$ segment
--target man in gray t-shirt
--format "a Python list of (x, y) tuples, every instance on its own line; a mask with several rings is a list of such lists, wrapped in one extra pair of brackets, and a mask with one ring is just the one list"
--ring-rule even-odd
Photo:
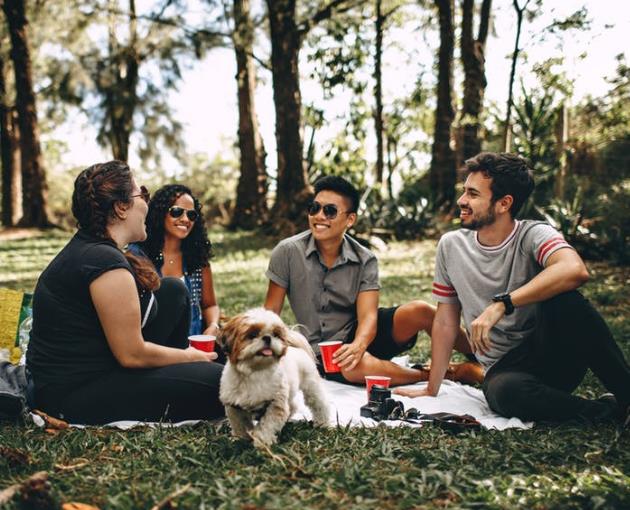
[[(426, 379), (429, 373), (425, 370), (401, 367), (388, 360), (412, 347), (420, 330), (430, 332), (435, 311), (432, 306), (421, 301), (414, 301), (398, 307), (378, 308), (379, 287), (377, 258), (370, 251), (345, 233), (354, 223), (359, 200), (358, 191), (342, 177), (328, 176), (315, 182), (315, 198), (309, 208), (308, 215), (310, 229), (280, 242), (273, 250), (266, 275), (270, 280), (264, 307), (280, 313), (286, 296), (315, 353), (319, 353), (317, 343), (326, 340), (340, 340), (345, 343), (335, 354), (334, 360), (341, 366), (341, 374), (327, 376), (341, 382), (363, 383), (366, 375), (390, 376), (392, 385), (411, 383)], [(469, 348), (463, 331), (458, 331), (456, 344)]]
[[(596, 420), (624, 416), (630, 403), (630, 368), (602, 318), (576, 289), (588, 279), (588, 273), (582, 259), (557, 231), (542, 222), (520, 221), (513, 219), (534, 188), (532, 173), (525, 160), (512, 154), (483, 153), (465, 162), (468, 173), (463, 193), (458, 202), (462, 229), (444, 234), (438, 245), (433, 293), (438, 302), (432, 335), (432, 370), (426, 389), (399, 391), (408, 396), (437, 395), (450, 357), (462, 314), (472, 348), (486, 372), (483, 388), (490, 407), (501, 414), (529, 420), (559, 420), (581, 418)], [(581, 381), (589, 367), (616, 399), (588, 400), (571, 394)]]

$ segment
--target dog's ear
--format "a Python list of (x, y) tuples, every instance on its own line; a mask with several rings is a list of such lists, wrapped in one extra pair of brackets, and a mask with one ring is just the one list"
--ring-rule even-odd
[(220, 346), (223, 351), (228, 355), (231, 353), (234, 340), (234, 336), (236, 331), (236, 321), (232, 317), (222, 328), (219, 333), (217, 337), (217, 342)]

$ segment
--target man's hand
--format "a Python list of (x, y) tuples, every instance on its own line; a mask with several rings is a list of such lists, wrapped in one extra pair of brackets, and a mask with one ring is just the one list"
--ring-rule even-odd
[(354, 369), (361, 360), (367, 348), (368, 347), (361, 342), (356, 340), (351, 343), (342, 345), (333, 355), (333, 362), (339, 365), (341, 369), (350, 370)]
[(490, 347), (490, 331), (499, 321), (504, 316), (505, 310), (505, 305), (501, 302), (494, 302), (487, 306), (480, 316), (473, 320), (471, 324), (470, 341), (473, 352), (476, 353), (486, 354)]
[(393, 393), (399, 395), (412, 398), (415, 397), (420, 397), (429, 396), (433, 397), (437, 396), (437, 392), (434, 393), (430, 391), (428, 387), (423, 388), (397, 388), (393, 390)]

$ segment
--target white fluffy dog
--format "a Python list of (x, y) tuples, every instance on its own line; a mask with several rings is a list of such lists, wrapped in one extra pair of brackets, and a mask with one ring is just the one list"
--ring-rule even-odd
[(305, 404), (310, 408), (315, 424), (320, 426), (327, 425), (329, 416), (328, 408), (312, 350), (303, 335), (288, 328), (274, 312), (257, 307), (230, 319), (220, 333), (219, 341), (229, 357), (222, 375), (220, 387), (220, 398), (224, 405), (234, 436), (253, 440), (256, 446), (268, 446), (275, 443), (278, 434), (295, 410), (294, 398), (299, 390), (303, 392)]

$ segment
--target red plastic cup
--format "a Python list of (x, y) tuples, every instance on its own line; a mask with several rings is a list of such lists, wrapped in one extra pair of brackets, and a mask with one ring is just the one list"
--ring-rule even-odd
[(340, 367), (335, 363), (332, 360), (334, 353), (343, 345), (343, 341), (326, 341), (318, 344), (323, 362), (324, 370), (327, 373), (337, 373), (341, 371)]
[(214, 352), (215, 346), (216, 336), (210, 335), (192, 335), (188, 337), (190, 346), (201, 351), (208, 352)]
[(366, 384), (368, 401), (370, 396), (370, 392), (373, 385), (379, 385), (388, 388), (392, 377), (382, 376), (365, 376), (365, 380)]

